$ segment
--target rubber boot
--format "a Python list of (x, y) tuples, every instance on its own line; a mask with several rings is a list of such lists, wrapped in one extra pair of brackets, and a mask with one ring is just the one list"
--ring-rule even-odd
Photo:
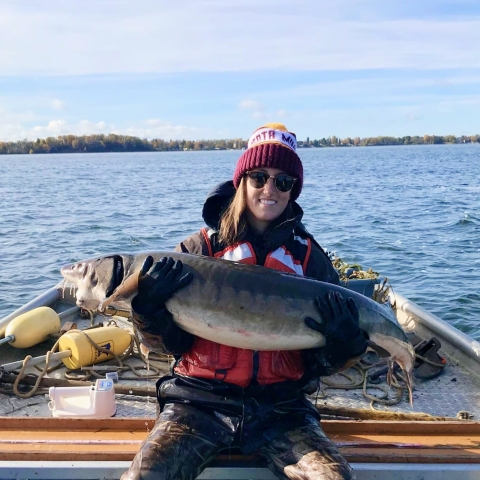
[(233, 440), (232, 432), (224, 425), (213, 417), (187, 405), (177, 404), (167, 404), (157, 420), (154, 427), (141, 446), (128, 471), (122, 475), (121, 480), (191, 480), (201, 473), (210, 460), (214, 458), (221, 447), (228, 446)]
[(320, 479), (337, 480), (351, 480), (356, 478), (353, 470), (338, 450), (334, 443), (326, 436), (318, 423), (313, 419), (311, 423), (282, 433), (260, 449), (260, 455), (270, 468), (280, 479), (301, 480), (316, 480)]

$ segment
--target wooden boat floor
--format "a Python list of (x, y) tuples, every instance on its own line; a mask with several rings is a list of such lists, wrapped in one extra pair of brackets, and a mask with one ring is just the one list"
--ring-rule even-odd
[[(154, 424), (154, 420), (143, 418), (74, 419), (10, 417), (0, 419), (0, 461), (21, 461), (27, 458), (31, 461), (131, 461), (146, 436)], [(332, 439), (349, 462), (384, 463), (417, 463), (480, 464), (480, 422), (465, 421), (429, 422), (356, 421), (324, 420), (322, 425), (326, 434)], [(233, 450), (219, 456), (215, 462), (218, 467), (222, 464), (251, 465), (255, 457), (242, 456)]]

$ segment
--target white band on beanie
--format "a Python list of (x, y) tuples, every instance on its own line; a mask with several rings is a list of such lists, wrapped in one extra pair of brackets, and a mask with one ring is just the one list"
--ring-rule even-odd
[(274, 129), (267, 127), (261, 127), (254, 132), (250, 138), (248, 142), (248, 147), (249, 149), (255, 146), (266, 143), (279, 143), (285, 146), (295, 152), (297, 147), (297, 141), (295, 135), (288, 132)]

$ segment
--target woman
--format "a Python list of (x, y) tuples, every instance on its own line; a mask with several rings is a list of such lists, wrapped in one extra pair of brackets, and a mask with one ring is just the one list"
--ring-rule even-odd
[[(166, 257), (154, 265), (150, 256), (144, 263), (139, 280), (139, 292), (132, 302), (134, 321), (142, 340), (150, 349), (171, 352), (176, 359), (171, 376), (161, 378), (156, 385), (161, 414), (122, 480), (151, 478), (176, 480), (193, 478), (222, 450), (238, 447), (245, 453), (257, 453), (279, 478), (302, 479), (354, 479), (352, 469), (320, 428), (318, 412), (305, 395), (316, 390), (319, 376), (328, 375), (345, 368), (365, 352), (367, 340), (358, 323), (358, 311), (352, 298), (347, 301), (331, 291), (325, 298), (315, 299), (327, 323), (324, 329), (311, 318), (304, 319), (307, 326), (322, 333), (328, 342), (324, 348), (298, 351), (253, 351), (226, 346), (191, 335), (177, 327), (164, 303), (191, 280), (189, 274), (182, 276), (182, 264)], [(207, 198), (202, 212), (207, 227), (178, 244), (176, 250), (246, 263), (312, 277), (324, 282), (339, 284), (338, 276), (326, 254), (301, 224), (302, 210), (295, 201), (303, 188), (303, 166), (296, 152), (296, 136), (280, 124), (269, 124), (255, 130), (248, 143), (248, 148), (238, 160), (232, 181), (218, 185)]]

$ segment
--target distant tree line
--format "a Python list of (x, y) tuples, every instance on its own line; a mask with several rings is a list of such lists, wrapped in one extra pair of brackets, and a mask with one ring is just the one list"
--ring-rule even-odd
[(355, 138), (347, 137), (343, 139), (333, 136), (317, 140), (310, 140), (308, 136), (305, 142), (299, 142), (299, 146), (304, 147), (322, 147), (345, 146), (375, 146), (398, 145), (420, 145), (431, 144), (480, 143), (480, 135), (476, 135), (455, 137), (454, 135), (440, 136), (433, 135), (392, 137), (388, 136), (368, 137), (364, 138), (354, 137)]
[[(67, 135), (35, 140), (37, 141), (23, 140), (12, 142), (0, 142), (0, 154), (23, 154), (56, 153), (133, 152), (222, 150), (231, 149), (245, 149), (248, 142), (240, 138), (227, 140), (171, 140), (167, 141), (160, 139), (147, 140), (136, 137), (112, 134), (100, 134), (81, 136)], [(299, 141), (298, 145), (302, 148), (317, 147), (367, 146), (400, 145), (441, 144), (468, 143), (480, 143), (480, 135), (465, 136), (457, 137), (453, 135), (442, 136), (430, 135), (414, 136), (394, 137), (384, 136), (360, 138), (358, 137), (341, 139), (335, 136), (313, 140), (308, 137), (305, 141)]]
[(171, 140), (167, 141), (160, 139), (147, 140), (136, 137), (112, 134), (105, 134), (80, 136), (68, 135), (35, 140), (37, 141), (22, 140), (15, 142), (0, 142), (0, 154), (72, 153), (125, 152), (183, 151), (188, 150), (214, 150), (239, 149), (246, 148), (246, 142), (241, 139), (223, 140)]

